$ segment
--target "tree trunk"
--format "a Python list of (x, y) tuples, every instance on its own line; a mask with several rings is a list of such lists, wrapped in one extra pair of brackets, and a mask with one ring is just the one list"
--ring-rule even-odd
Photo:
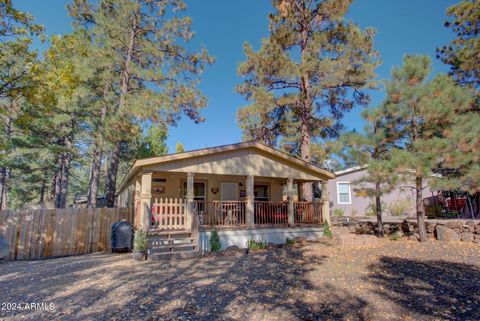
[(377, 182), (375, 188), (376, 192), (375, 196), (376, 214), (377, 220), (378, 236), (380, 237), (384, 237), (384, 230), (382, 218), (382, 208), (381, 203), (380, 188), (380, 184), (378, 183)]
[[(301, 77), (301, 89), (300, 98), (301, 100), (299, 114), (301, 120), (300, 137), (301, 137), (300, 148), (301, 159), (309, 163), (310, 163), (310, 144), (311, 138), (310, 119), (311, 105), (312, 103), (310, 97), (310, 82), (308, 73), (304, 73)], [(300, 66), (305, 62), (305, 56), (309, 39), (308, 30), (308, 25), (303, 25), (301, 33), (302, 38), (301, 49), (301, 58)], [(303, 183), (302, 186), (303, 198), (307, 201), (311, 202), (313, 199), (313, 187), (312, 183)]]
[(58, 157), (56, 174), (54, 176), (54, 198), (55, 208), (59, 208), (60, 204), (62, 175), (63, 165), (63, 155), (59, 155)]
[[(130, 71), (130, 66), (135, 46), (137, 23), (136, 13), (133, 14), (132, 21), (132, 28), (129, 39), (129, 42), (126, 55), (124, 69), (122, 74), (118, 112), (121, 114), (126, 102), (126, 97), (129, 91)], [(107, 171), (106, 191), (106, 207), (113, 207), (114, 203), (116, 188), (116, 177), (118, 169), (120, 154), (121, 141), (117, 140), (114, 144), (114, 147), (111, 155), (109, 167)]]
[(47, 170), (44, 170), (41, 183), (40, 191), (40, 195), (39, 202), (42, 203), (45, 201), (46, 186), (47, 182)]
[(62, 171), (60, 186), (60, 192), (59, 197), (58, 208), (65, 208), (66, 206), (67, 201), (67, 197), (69, 178), (69, 169), (71, 160), (71, 156), (69, 152), (61, 159), (63, 160), (62, 165)]
[[(91, 208), (95, 208), (98, 195), (98, 189), (100, 177), (101, 165), (103, 154), (103, 138), (104, 122), (106, 117), (107, 109), (107, 105), (105, 102), (102, 107), (101, 112), (100, 123), (97, 129), (94, 145), (93, 153), (93, 157), (91, 169), (89, 182), (89, 186), (87, 198), (87, 207)], [(105, 86), (104, 97), (106, 96), (105, 91), (107, 91), (109, 87)]]
[(419, 175), (417, 170), (416, 179), (416, 185), (415, 189), (416, 193), (416, 207), (417, 221), (419, 232), (420, 242), (424, 242), (428, 240), (428, 238), (425, 226), (425, 216), (423, 202), (423, 183), (422, 176)]
[(114, 207), (114, 203), (116, 190), (116, 178), (118, 169), (119, 161), (120, 148), (121, 142), (116, 142), (112, 151), (109, 166), (107, 170), (106, 185), (106, 189), (105, 187), (106, 193), (105, 197), (106, 199), (106, 207), (110, 208)]
[(0, 210), (6, 210), (8, 205), (7, 198), (7, 183), (8, 169), (5, 167), (1, 167), (0, 170)]

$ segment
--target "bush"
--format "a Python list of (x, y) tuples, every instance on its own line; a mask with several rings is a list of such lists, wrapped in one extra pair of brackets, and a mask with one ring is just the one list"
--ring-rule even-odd
[(267, 243), (265, 240), (259, 239), (261, 240), (255, 240), (251, 239), (247, 241), (247, 247), (251, 250), (259, 250), (264, 249), (267, 247)]
[(135, 231), (134, 240), (134, 251), (139, 252), (143, 252), (147, 251), (147, 236), (146, 232), (143, 229), (139, 229)]
[(333, 236), (329, 225), (328, 222), (325, 222), (323, 226), (323, 236), (325, 237), (332, 238)]
[(340, 208), (335, 208), (333, 211), (333, 215), (335, 216), (342, 217), (344, 216), (344, 210)]
[(286, 240), (286, 244), (288, 245), (292, 245), (296, 243), (296, 242), (295, 238), (291, 238), (293, 239), (287, 237)]
[(401, 232), (397, 230), (398, 231), (396, 231), (390, 235), (390, 240), (394, 241), (398, 240), (402, 237), (402, 233)]
[(221, 243), (217, 230), (213, 229), (211, 232), (210, 240), (210, 251), (212, 252), (216, 252), (220, 251), (221, 247)]
[[(369, 217), (373, 217), (376, 216), (376, 208), (375, 201), (371, 201), (373, 202), (370, 202), (366, 210), (365, 215)], [(384, 202), (381, 202), (382, 211), (382, 215), (384, 213), (385, 207), (386, 206)]]
[(400, 200), (394, 201), (387, 205), (387, 210), (390, 214), (392, 216), (401, 216), (407, 214), (408, 211), (412, 206), (413, 205), (411, 201), (407, 199), (402, 199)]

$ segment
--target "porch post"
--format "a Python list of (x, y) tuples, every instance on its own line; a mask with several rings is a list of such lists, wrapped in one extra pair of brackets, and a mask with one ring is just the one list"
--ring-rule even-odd
[(321, 199), (323, 203), (322, 206), (322, 213), (323, 223), (327, 222), (330, 226), (331, 225), (330, 214), (329, 202), (328, 185), (328, 181), (322, 181), (321, 184)]
[(294, 225), (294, 212), (293, 193), (293, 178), (288, 178), (287, 181), (287, 190), (288, 210), (288, 224), (290, 225)]
[(141, 191), (140, 198), (141, 202), (140, 211), (140, 219), (141, 225), (145, 231), (149, 231), (151, 224), (151, 200), (152, 196), (151, 194), (152, 176), (153, 172), (143, 172), (141, 179)]
[(142, 222), (140, 214), (141, 210), (141, 196), (140, 198), (141, 192), (141, 177), (136, 177), (135, 180), (135, 191), (134, 196), (133, 213), (133, 217), (132, 221), (135, 227), (139, 227), (143, 225), (143, 220)]
[(186, 226), (187, 230), (192, 228), (193, 216), (193, 212), (194, 190), (194, 173), (192, 172), (188, 172), (187, 175), (187, 183), (186, 204)]
[(247, 226), (252, 227), (254, 226), (254, 176), (250, 175), (248, 175), (246, 181), (246, 197), (247, 201), (246, 208), (246, 222)]

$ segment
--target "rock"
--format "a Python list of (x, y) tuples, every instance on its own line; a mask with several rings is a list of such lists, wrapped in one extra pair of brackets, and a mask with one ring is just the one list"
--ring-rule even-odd
[(475, 232), (478, 234), (480, 234), (480, 224), (475, 227)]
[(460, 227), (460, 231), (463, 233), (472, 233), (474, 232), (474, 228), (470, 227), (470, 226), (465, 224)]
[(222, 252), (218, 252), (222, 254), (220, 255), (227, 256), (237, 256), (241, 255), (243, 251), (240, 250), (238, 246), (234, 245), (228, 247)]
[(448, 222), (444, 225), (448, 228), (453, 229), (458, 229), (460, 226), (459, 222), (454, 221), (452, 222)]
[(474, 234), (474, 238), (476, 239), (480, 239), (480, 234)]
[(408, 239), (413, 241), (417, 241), (420, 239), (416, 236), (418, 235), (413, 234), (409, 236)]
[(461, 240), (464, 242), (472, 242), (474, 239), (474, 235), (471, 233), (463, 233), (461, 236)]
[(473, 229), (475, 228), (476, 222), (471, 220), (470, 221), (466, 221), (466, 222), (465, 224)]
[(480, 239), (475, 239), (474, 238), (473, 243), (480, 244)]
[(434, 233), (436, 225), (435, 223), (427, 223), (426, 229), (427, 231), (427, 233)]
[(9, 248), (10, 248), (9, 244), (6, 240), (2, 234), (0, 234), (0, 259), (1, 259), (9, 255)]
[(453, 230), (445, 226), (437, 225), (436, 227), (436, 231), (437, 239), (440, 241), (460, 241), (460, 236)]

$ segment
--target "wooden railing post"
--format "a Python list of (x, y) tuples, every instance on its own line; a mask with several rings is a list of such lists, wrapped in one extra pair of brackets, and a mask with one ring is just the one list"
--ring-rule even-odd
[(254, 176), (250, 175), (248, 175), (246, 179), (246, 197), (247, 201), (246, 208), (246, 222), (247, 226), (252, 227), (255, 225), (254, 211)]
[(287, 181), (287, 190), (288, 210), (288, 223), (289, 225), (293, 225), (295, 224), (294, 219), (294, 212), (293, 193), (293, 178), (288, 178)]

